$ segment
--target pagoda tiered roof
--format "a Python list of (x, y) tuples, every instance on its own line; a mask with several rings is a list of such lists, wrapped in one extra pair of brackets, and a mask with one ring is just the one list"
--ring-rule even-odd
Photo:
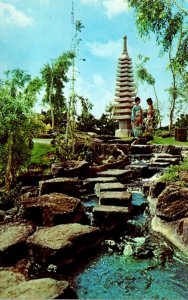
[(115, 94), (115, 98), (114, 100), (117, 104), (114, 105), (114, 111), (113, 118), (117, 120), (121, 121), (125, 120), (126, 122), (130, 122), (131, 118), (131, 110), (133, 106), (134, 98), (136, 95), (135, 91), (133, 74), (132, 61), (128, 54), (127, 49), (127, 39), (128, 38), (124, 37), (124, 43), (123, 52), (121, 56), (118, 60), (117, 71), (116, 83)]

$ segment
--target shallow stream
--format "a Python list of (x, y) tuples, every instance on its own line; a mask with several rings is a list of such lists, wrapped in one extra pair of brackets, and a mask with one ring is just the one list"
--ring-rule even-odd
[[(135, 299), (156, 299), (175, 300), (188, 299), (188, 259), (184, 257), (180, 254), (162, 237), (150, 232), (148, 224), (149, 215), (146, 208), (143, 213), (137, 215), (130, 221), (131, 231), (124, 232), (120, 237), (110, 238), (104, 241), (104, 250), (103, 254), (90, 264), (86, 269), (76, 276), (74, 283), (76, 291), (80, 299), (124, 299), (128, 300)], [(133, 193), (133, 206), (142, 205), (146, 202), (146, 198), (140, 192)]]

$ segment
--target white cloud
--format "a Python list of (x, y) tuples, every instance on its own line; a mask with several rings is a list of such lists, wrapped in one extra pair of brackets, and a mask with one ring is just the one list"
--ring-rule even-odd
[(87, 81), (80, 77), (79, 78), (77, 84), (77, 90), (78, 94), (82, 95), (87, 98), (89, 99), (89, 100), (93, 105), (92, 113), (98, 118), (104, 113), (105, 113), (105, 109), (109, 102), (113, 99), (114, 95), (113, 87), (112, 86), (110, 90), (106, 81), (101, 74), (93, 74), (90, 80)]
[(96, 42), (91, 43), (87, 43), (87, 45), (93, 55), (100, 57), (110, 57), (114, 58), (118, 57), (121, 51), (122, 45), (122, 39), (119, 39), (115, 41), (110, 40), (106, 43)]
[(116, 16), (123, 12), (129, 11), (128, 10), (128, 2), (123, 0), (103, 0), (102, 3), (106, 10), (106, 13), (109, 18), (115, 17)]
[(93, 74), (93, 80), (94, 84), (98, 86), (103, 87), (105, 86), (105, 81), (103, 77), (99, 74), (95, 74), (94, 76)]
[(11, 4), (5, 3), (0, 3), (0, 25), (14, 25), (24, 27), (30, 26), (33, 24), (33, 20), (32, 18), (21, 11), (17, 10), (15, 6)]
[(80, 1), (84, 4), (90, 4), (93, 5), (91, 4), (98, 5), (101, 3), (101, 0), (82, 0)]
[(100, 6), (104, 8), (107, 16), (110, 18), (111, 18), (115, 17), (124, 12), (127, 12), (129, 8), (128, 7), (128, 0), (81, 0), (82, 3), (85, 4), (91, 5)]

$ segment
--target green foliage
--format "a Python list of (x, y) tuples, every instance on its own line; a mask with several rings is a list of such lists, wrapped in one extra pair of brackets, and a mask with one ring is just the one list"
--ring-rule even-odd
[(5, 210), (5, 211), (10, 209), (14, 207), (15, 205), (15, 201), (16, 203), (20, 190), (20, 185), (16, 185), (10, 192), (0, 191), (0, 210)]
[(179, 173), (182, 171), (187, 171), (188, 169), (188, 158), (187, 158), (179, 165), (173, 166), (169, 166), (165, 172), (159, 179), (161, 180), (161, 179), (165, 181), (175, 181), (179, 180)]
[(16, 69), (16, 70), (6, 72), (6, 79), (1, 81), (0, 88), (0, 132), (1, 136), (0, 153), (0, 168), (1, 176), (5, 177), (5, 181), (6, 189), (9, 190), (11, 185), (14, 181), (17, 174), (23, 166), (27, 166), (29, 161), (32, 147), (32, 138), (37, 131), (41, 128), (42, 124), (36, 117), (32, 110), (33, 105), (36, 100), (37, 94), (41, 86), (41, 81), (37, 78), (32, 80), (30, 75), (21, 70)]
[(54, 149), (52, 145), (50, 144), (39, 143), (35, 142), (32, 149), (30, 164), (32, 165), (33, 164), (45, 166), (50, 166), (51, 162), (49, 158), (49, 155), (54, 153)]
[(67, 52), (66, 52), (54, 60), (53, 60), (51, 64), (46, 64), (41, 71), (42, 76), (43, 84), (45, 88), (45, 94), (43, 98), (43, 103), (47, 104), (50, 106), (51, 112), (51, 117), (52, 127), (54, 131), (54, 129), (55, 123), (57, 115), (62, 112), (67, 110), (67, 106), (66, 101), (64, 94), (65, 83), (69, 81), (68, 80), (67, 73), (72, 63), (72, 59), (74, 58), (74, 53), (71, 51)]
[(188, 146), (188, 142), (182, 142), (176, 141), (174, 137), (164, 138), (160, 137), (155, 135), (153, 140), (149, 143), (154, 144), (158, 144), (171, 145), (184, 146)]
[(176, 126), (182, 128), (180, 127), (184, 128), (182, 127), (188, 127), (188, 114), (181, 114), (179, 118), (177, 120), (175, 124)]
[[(187, 71), (188, 61), (188, 41), (187, 18), (188, 14), (184, 7), (177, 4), (177, 1), (151, 0), (128, 0), (129, 4), (134, 8), (135, 12), (137, 29), (141, 37), (149, 37), (150, 34), (154, 34), (157, 42), (161, 47), (161, 54), (168, 52), (169, 59), (169, 63), (168, 67), (172, 75), (172, 82), (169, 88), (169, 106), (170, 130), (172, 127), (175, 113), (177, 113), (177, 108), (186, 103), (188, 86), (188, 75)], [(186, 1), (182, 1), (183, 4)]]

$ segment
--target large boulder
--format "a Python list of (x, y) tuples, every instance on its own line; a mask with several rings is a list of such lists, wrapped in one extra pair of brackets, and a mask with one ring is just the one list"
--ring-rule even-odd
[(162, 219), (166, 220), (167, 221), (175, 221), (185, 217), (188, 216), (188, 188), (184, 188), (174, 185), (170, 185), (165, 188), (165, 190), (159, 195), (158, 200), (158, 202), (156, 208), (156, 215)]
[(27, 243), (30, 249), (30, 254), (33, 258), (35, 263), (42, 263), (46, 266), (53, 264), (57, 266), (57, 268), (64, 268), (71, 264), (78, 265), (83, 259), (88, 257), (94, 250), (100, 246), (101, 240), (101, 233), (99, 229), (91, 226), (76, 223), (72, 224), (67, 224), (44, 228), (40, 229), (28, 238)]
[(149, 191), (149, 195), (154, 198), (157, 198), (165, 188), (167, 184), (164, 180), (155, 180), (157, 181), (153, 181), (150, 186)]
[(81, 161), (69, 160), (71, 161), (60, 162), (56, 162), (51, 165), (51, 170), (53, 175), (57, 177), (80, 177), (85, 176), (85, 175), (88, 171), (89, 167), (89, 163), (86, 161)]
[(99, 227), (103, 230), (107, 232), (109, 232), (118, 230), (124, 230), (126, 226), (126, 223), (130, 215), (131, 208), (127, 207), (114, 206), (102, 205), (98, 205), (100, 206), (95, 206), (93, 209), (93, 217), (95, 225)]
[(27, 250), (26, 241), (29, 235), (31, 235), (34, 231), (33, 226), (30, 224), (16, 222), (12, 223), (9, 223), (0, 225), (0, 265), (10, 265), (14, 263), (15, 261), (19, 259), (27, 256)]
[(108, 177), (115, 177), (118, 179), (116, 180), (122, 181), (126, 180), (128, 181), (133, 178), (132, 177), (133, 173), (131, 169), (123, 169), (125, 170), (119, 169), (114, 169), (112, 170), (108, 169), (108, 170), (100, 172), (97, 173), (97, 175), (101, 177), (101, 176)]
[(83, 219), (84, 215), (84, 210), (82, 206), (81, 201), (77, 198), (71, 197), (64, 194), (56, 193), (51, 193), (53, 194), (44, 195), (37, 197), (32, 198), (28, 198), (20, 203), (24, 207), (26, 218), (34, 222), (38, 226), (52, 226), (65, 223), (74, 223), (79, 222)]
[(188, 255), (188, 235), (187, 222), (188, 224), (187, 218), (184, 218), (180, 220), (169, 222), (160, 218), (156, 216), (152, 219), (151, 226), (152, 230), (153, 230), (160, 233), (164, 236), (172, 243), (182, 252), (186, 255)]
[(129, 207), (131, 210), (132, 205), (131, 203), (132, 199), (132, 195), (130, 192), (124, 191), (107, 191), (105, 192), (101, 192), (99, 195), (99, 204), (102, 205), (106, 205), (110, 206), (110, 205), (114, 206)]
[(78, 297), (71, 287), (68, 282), (63, 280), (59, 281), (51, 278), (35, 279), (26, 281), (22, 274), (8, 270), (2, 270), (0, 273), (0, 294), (2, 299), (78, 299)]
[(40, 192), (41, 195), (53, 193), (61, 193), (66, 194), (72, 196), (77, 196), (82, 185), (82, 182), (76, 178), (70, 178), (58, 177), (60, 178), (49, 179), (51, 180), (41, 181), (39, 182)]

